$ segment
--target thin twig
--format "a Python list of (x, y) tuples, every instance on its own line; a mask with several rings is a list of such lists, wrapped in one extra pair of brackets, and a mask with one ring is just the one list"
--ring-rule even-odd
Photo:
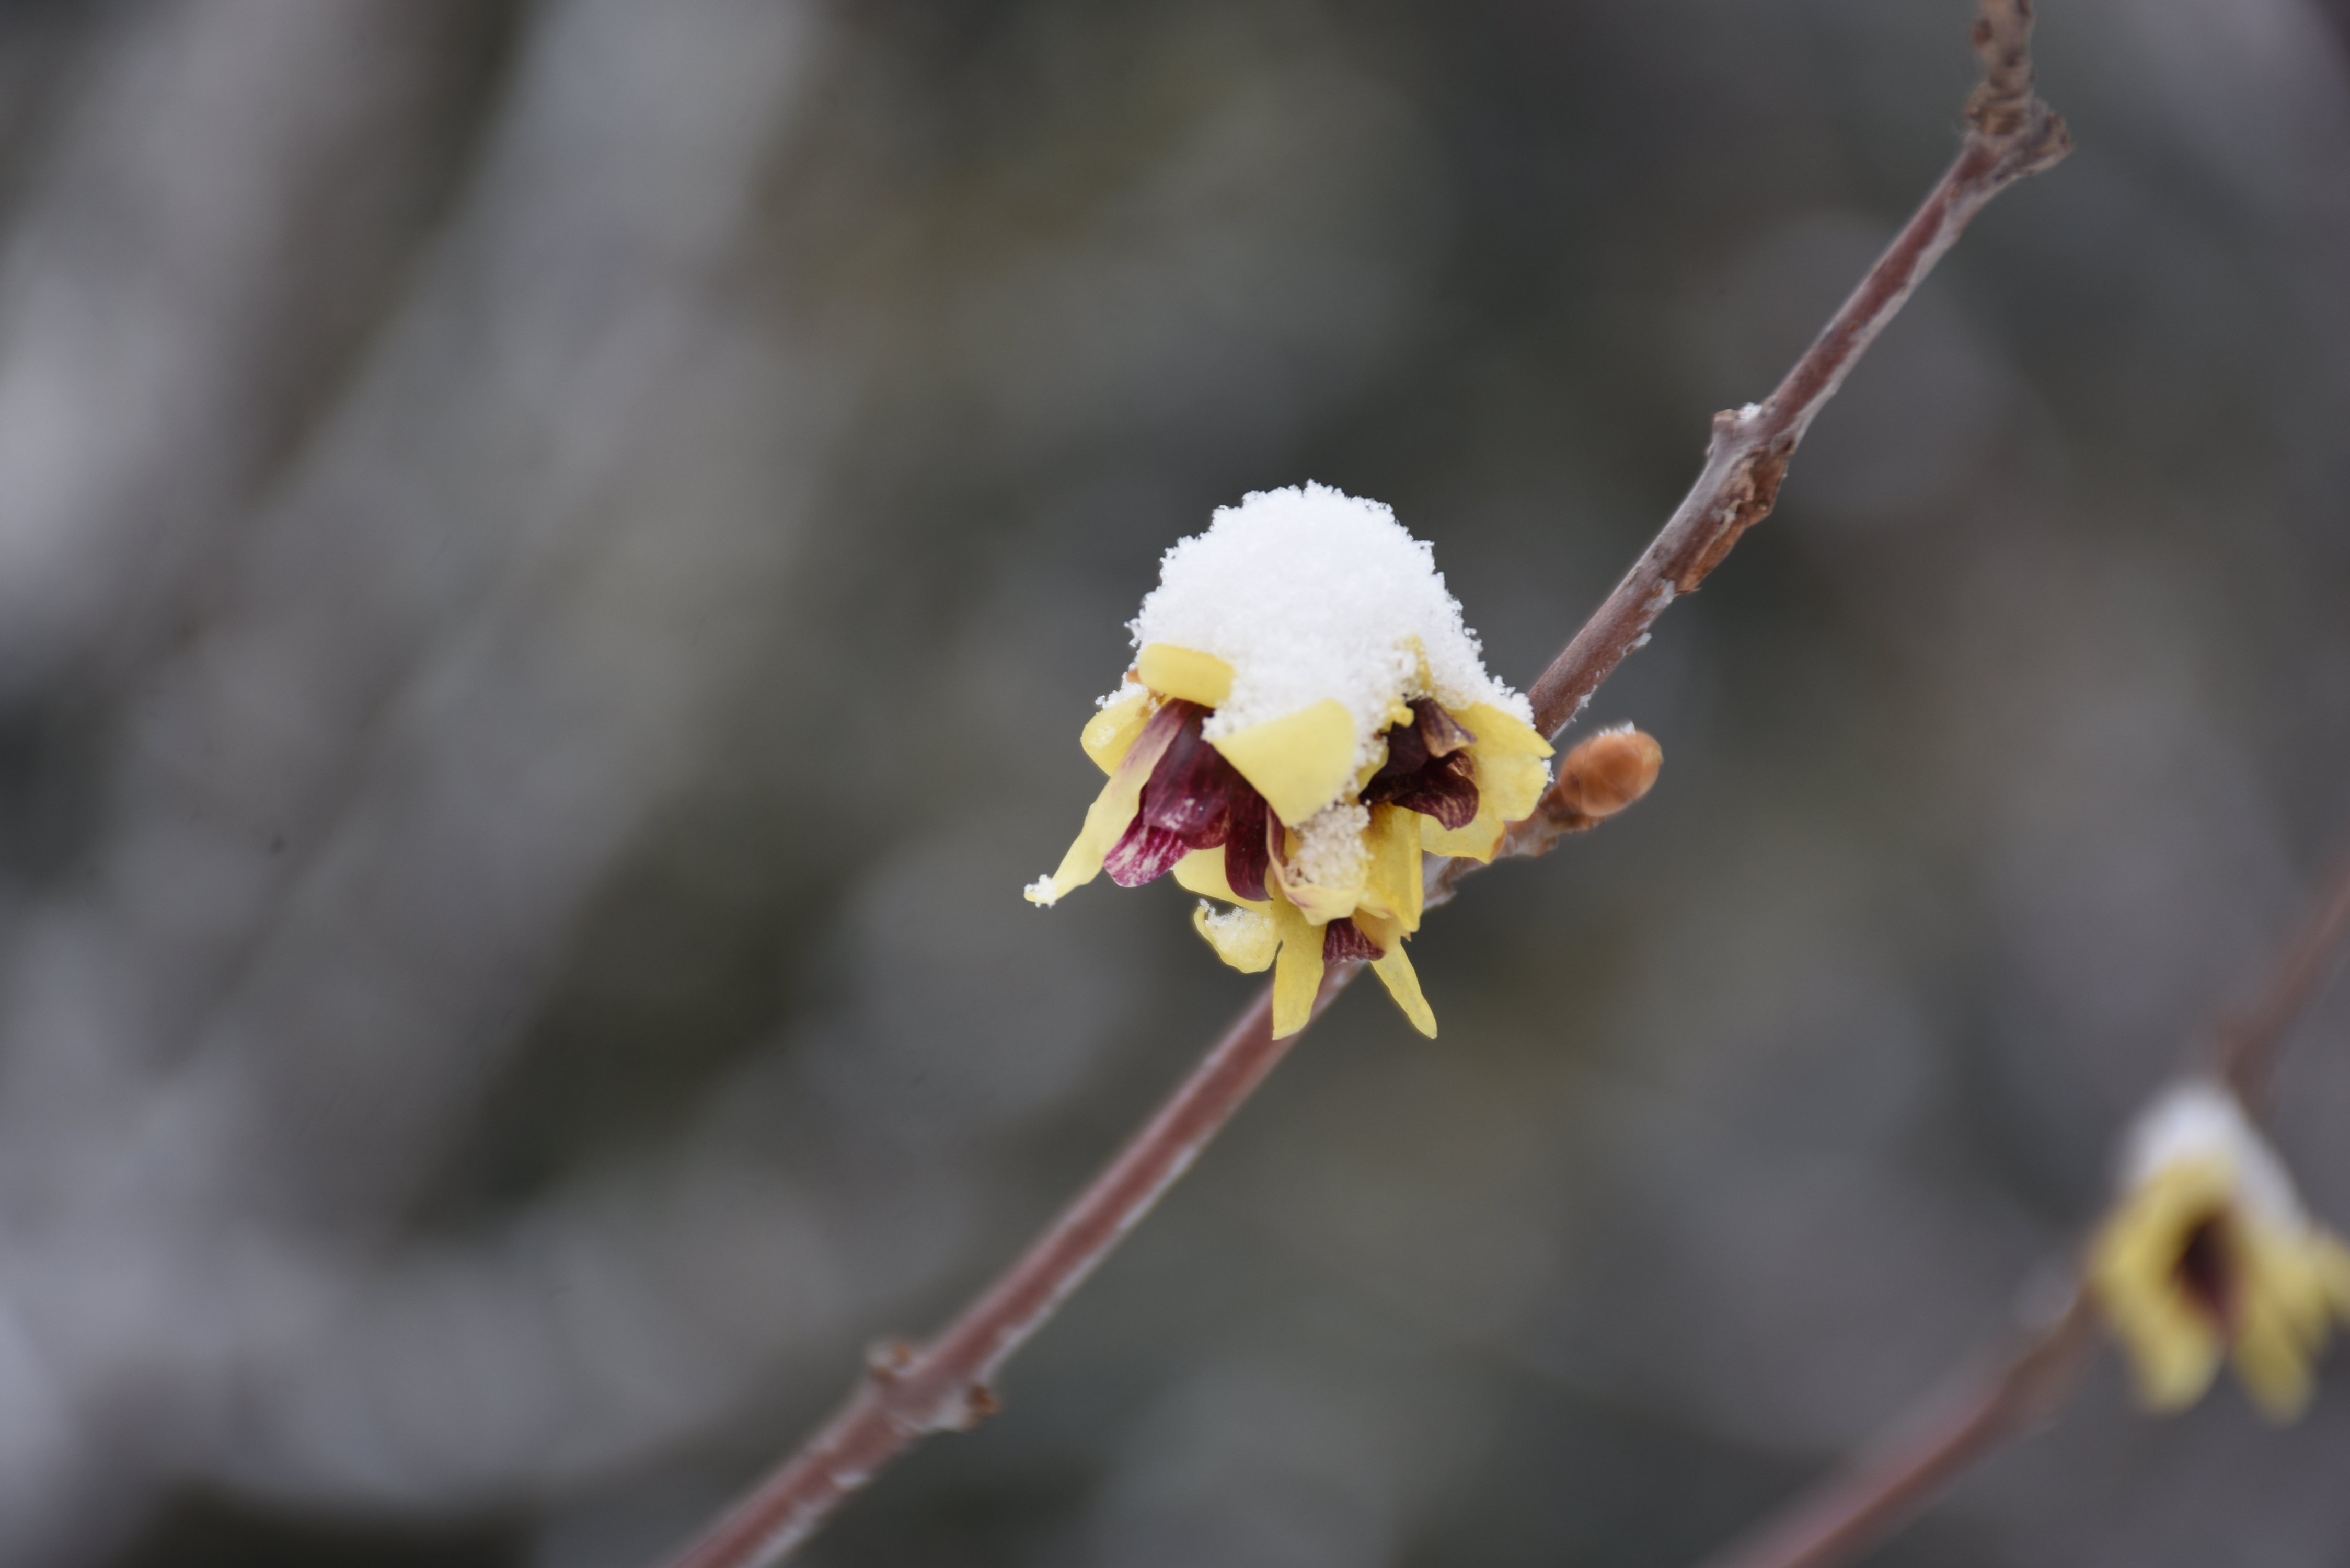
[[(2070, 1392), (2098, 1341), (2096, 1317), (2074, 1270), (2067, 1309), (1992, 1375), (1967, 1382), (1898, 1428), (1902, 1435), (1873, 1448), (1708, 1563), (1704, 1568), (1829, 1568), (1846, 1562), (1914, 1516), (1973, 1461), (2021, 1430), (2050, 1417)], [(2265, 1097), (2282, 1037), (2315, 998), (2350, 942), (2350, 856), (2345, 857), (2312, 904), (2256, 1006), (2241, 1020), (2217, 1030), (2214, 1053), (2231, 1087), (2250, 1099)]]
[(2085, 1297), (2076, 1293), (2059, 1317), (1988, 1374), (1963, 1378), (1819, 1488), (1803, 1497), (1751, 1535), (1706, 1563), (1703, 1568), (1827, 1568), (1846, 1562), (1903, 1524), (1979, 1457), (2045, 1418), (2068, 1397), (2097, 1344), (2097, 1320)]
[(2350, 939), (2350, 853), (2345, 853), (2299, 937), (2282, 960), (2259, 1006), (2222, 1026), (2213, 1053), (2217, 1071), (2247, 1106), (2259, 1109), (2270, 1096), (2276, 1058), (2285, 1034), (2340, 963), (2345, 940)]
[[(889, 1459), (929, 1432), (968, 1428), (994, 1409), (988, 1379), (1147, 1211), (1299, 1037), (1271, 1040), (1269, 989), (1054, 1225), (927, 1349), (893, 1345), (872, 1355), (863, 1386), (824, 1429), (670, 1564), (671, 1568), (754, 1568), (777, 1561)], [(2007, 183), (2051, 165), (2070, 149), (2062, 123), (2030, 94), (2030, 66), (2008, 16), (2029, 16), (2024, 0), (1987, 0), (1976, 40), (1987, 61), (1986, 80), (1969, 105), (1970, 129), (1959, 158), (1927, 202), (1765, 403), (1716, 416), (1706, 464), (1692, 490), (1636, 566), (1531, 691), (1537, 726), (1546, 734), (1563, 729), (1676, 595), (1692, 591), (1749, 527), (1768, 514), (1795, 445), (1856, 360), (1979, 208)], [(1474, 862), (1458, 859), (1430, 864), (1430, 906), (1443, 902)], [(1316, 1002), (1315, 1016), (1355, 971), (1336, 966)], [(1533, 836), (1520, 835), (1510, 852), (1537, 854)], [(1542, 844), (1579, 825), (1556, 822)]]
[(1986, 78), (1969, 101), (1970, 130), (1955, 161), (1842, 307), (1763, 403), (1716, 414), (1704, 468), (1678, 509), (1614, 592), (1536, 682), (1530, 694), (1538, 730), (1553, 734), (1570, 722), (1623, 658), (1644, 641), (1654, 620), (1677, 596), (1693, 591), (1727, 555), (1742, 533), (1770, 514), (1795, 446), (1860, 357), (1978, 211), (2001, 190), (2060, 161), (2073, 146), (2062, 119), (2031, 94), (2030, 0), (1986, 0), (1974, 40), (1986, 63)]

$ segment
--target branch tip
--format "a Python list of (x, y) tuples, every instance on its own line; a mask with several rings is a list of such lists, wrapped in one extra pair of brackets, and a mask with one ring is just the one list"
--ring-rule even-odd
[(1974, 135), (2009, 153), (2014, 177), (2039, 172), (2068, 154), (2073, 145), (2064, 120), (2034, 94), (2035, 75), (2030, 47), (2033, 21), (2032, 0), (1982, 0), (1981, 12), (1972, 29), (1973, 46), (1983, 61), (1984, 78), (1969, 97), (1964, 115)]

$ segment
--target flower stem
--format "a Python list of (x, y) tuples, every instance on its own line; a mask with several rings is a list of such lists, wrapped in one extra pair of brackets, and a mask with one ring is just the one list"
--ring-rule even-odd
[[(2098, 1343), (2098, 1321), (2074, 1270), (2065, 1310), (2028, 1339), (2006, 1365), (1940, 1398), (1724, 1552), (1709, 1560), (1703, 1568), (1834, 1568), (1906, 1522), (1972, 1462), (2020, 1431), (2052, 1416), (2070, 1392)], [(2230, 1087), (2250, 1105), (2266, 1096), (2283, 1035), (2314, 999), (2350, 942), (2350, 856), (2345, 856), (2314, 900), (2255, 1008), (2217, 1033), (2216, 1064)]]

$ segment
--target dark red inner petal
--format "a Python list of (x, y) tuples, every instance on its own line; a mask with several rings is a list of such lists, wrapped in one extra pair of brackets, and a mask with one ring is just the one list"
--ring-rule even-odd
[(1330, 921), (1324, 929), (1323, 957), (1326, 963), (1351, 961), (1371, 961), (1384, 957), (1384, 950), (1374, 943), (1351, 917)]
[(1139, 815), (1104, 858), (1104, 869), (1115, 883), (1124, 887), (1142, 886), (1163, 876), (1192, 848), (1179, 834), (1152, 826)]
[(2186, 1294), (2223, 1333), (2232, 1333), (2235, 1319), (2236, 1275), (2233, 1254), (2223, 1212), (2215, 1211), (2198, 1221), (2186, 1236), (2175, 1266), (2176, 1279)]
[(1233, 800), (1230, 835), (1224, 846), (1224, 867), (1227, 882), (1233, 892), (1243, 898), (1261, 900), (1267, 898), (1266, 879), (1272, 858), (1272, 836), (1281, 831), (1263, 796), (1251, 786)]
[(1431, 755), (1442, 756), (1462, 749), (1475, 741), (1475, 735), (1431, 700), (1423, 699), (1409, 704), (1416, 715), (1415, 724), (1427, 749)]
[(1365, 805), (1389, 803), (1430, 815), (1450, 830), (1464, 827), (1476, 817), (1480, 799), (1470, 754), (1464, 748), (1475, 738), (1430, 700), (1423, 699), (1409, 704), (1415, 716), (1412, 725), (1392, 727), (1384, 733), (1389, 750), (1387, 761), (1366, 785), (1360, 797)]
[(1136, 817), (1104, 859), (1105, 871), (1120, 886), (1139, 886), (1159, 878), (1191, 851), (1224, 846), (1227, 878), (1241, 897), (1265, 898), (1269, 812), (1263, 798), (1201, 733), (1206, 709), (1187, 701), (1171, 699), (1151, 722), (1173, 722), (1178, 727), (1145, 784)]
[(1232, 790), (1247, 786), (1231, 764), (1201, 737), (1204, 711), (1195, 704), (1180, 702), (1186, 710), (1178, 731), (1147, 782), (1140, 799), (1139, 817), (1153, 826), (1181, 835), (1195, 849), (1222, 843), (1229, 831)]

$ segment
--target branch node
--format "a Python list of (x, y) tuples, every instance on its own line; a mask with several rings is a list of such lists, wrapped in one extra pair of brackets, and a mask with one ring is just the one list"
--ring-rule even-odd
[(910, 1438), (919, 1438), (942, 1432), (969, 1432), (1001, 1410), (1001, 1402), (991, 1388), (984, 1384), (972, 1383), (952, 1387), (928, 1405), (918, 1405), (907, 1411), (892, 1413), (892, 1424)]
[[(1771, 514), (1795, 445), (1792, 436), (1741, 458), (1722, 490), (1722, 500), (1714, 531), (1694, 560), (1673, 579), (1677, 593), (1691, 593), (1727, 556), (1745, 531)], [(1738, 420), (1738, 415), (1727, 412), (1716, 416), (1717, 437)]]
[(989, 1385), (975, 1382), (962, 1390), (961, 1408), (954, 1412), (954, 1422), (939, 1429), (967, 1432), (1000, 1412), (1003, 1407), (1000, 1398)]
[(890, 1426), (910, 1438), (939, 1432), (970, 1430), (999, 1411), (1002, 1404), (991, 1387), (979, 1381), (957, 1381), (937, 1393), (924, 1386), (924, 1374), (930, 1370), (922, 1352), (906, 1341), (890, 1338), (869, 1345), (865, 1357), (866, 1376), (874, 1396), (885, 1408)]
[(920, 1358), (915, 1345), (901, 1339), (878, 1340), (868, 1346), (863, 1359), (868, 1379), (877, 1386), (886, 1389), (900, 1386), (916, 1368)]

